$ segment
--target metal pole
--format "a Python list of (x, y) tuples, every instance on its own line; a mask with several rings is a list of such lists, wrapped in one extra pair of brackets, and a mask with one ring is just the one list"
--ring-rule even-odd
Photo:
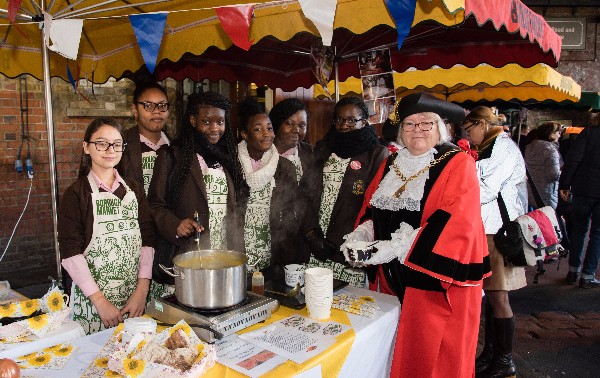
[[(55, 147), (53, 120), (53, 109), (52, 102), (51, 81), (49, 65), (49, 53), (44, 41), (44, 29), (41, 28), (42, 36), (41, 42), (43, 70), (44, 92), (45, 101), (46, 121), (47, 131), (49, 171), (50, 180), (53, 226), (53, 231), (57, 269), (57, 278), (59, 285), (62, 281), (62, 276), (60, 252), (58, 241), (58, 220), (57, 216), (58, 208), (58, 192)], [(45, 0), (42, 0), (41, 5), (42, 9), (45, 9)]]
[(337, 58), (337, 49), (338, 48), (334, 47), (334, 68), (335, 88), (335, 98), (336, 104), (339, 100), (340, 93), (339, 82), (338, 61)]

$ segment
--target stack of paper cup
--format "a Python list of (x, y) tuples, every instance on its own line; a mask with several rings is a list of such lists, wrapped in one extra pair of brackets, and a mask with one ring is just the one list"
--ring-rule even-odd
[(326, 319), (330, 317), (331, 308), (333, 297), (333, 273), (331, 269), (317, 267), (315, 268), (310, 268), (305, 270), (305, 301), (308, 311), (309, 316), (314, 319)]

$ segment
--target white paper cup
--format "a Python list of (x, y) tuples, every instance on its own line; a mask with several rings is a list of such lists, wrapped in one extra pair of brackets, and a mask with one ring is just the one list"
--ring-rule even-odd
[(286, 285), (293, 287), (297, 285), (297, 284), (304, 285), (304, 276), (305, 266), (298, 264), (285, 265), (284, 269), (285, 277), (285, 281)]
[(144, 317), (137, 317), (133, 318), (128, 318), (124, 320), (124, 324), (122, 338), (123, 343), (129, 342), (133, 336), (139, 333), (156, 333), (157, 326), (157, 322), (153, 319)]
[(333, 273), (330, 269), (324, 268), (310, 268), (305, 271), (305, 301), (308, 311), (310, 317), (317, 320), (330, 318), (330, 316), (333, 297)]

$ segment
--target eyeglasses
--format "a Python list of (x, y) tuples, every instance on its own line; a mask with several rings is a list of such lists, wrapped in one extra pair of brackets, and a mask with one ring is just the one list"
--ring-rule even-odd
[(106, 151), (112, 146), (114, 151), (117, 152), (123, 152), (127, 143), (121, 142), (117, 142), (111, 143), (104, 141), (97, 141), (93, 142), (86, 142), (89, 144), (95, 144), (95, 146), (96, 150), (102, 152), (102, 151)]
[(432, 130), (433, 126), (436, 122), (434, 121), (426, 121), (422, 122), (415, 123), (411, 122), (404, 122), (401, 124), (402, 128), (402, 130), (409, 132), (411, 132), (415, 130), (415, 128), (419, 128), (422, 131), (428, 131)]
[(143, 106), (144, 110), (148, 111), (149, 112), (153, 112), (157, 109), (161, 112), (166, 112), (169, 108), (170, 104), (167, 102), (156, 103), (148, 101), (137, 101), (136, 104), (141, 105)]
[(334, 121), (337, 126), (342, 126), (345, 124), (350, 128), (354, 128), (357, 124), (359, 122), (366, 120), (361, 118), (362, 119), (349, 118), (345, 119), (340, 117), (336, 117)]
[[(466, 121), (464, 124), (463, 122), (463, 127), (464, 131), (468, 131), (471, 128), (478, 125), (483, 121), (479, 120), (475, 120), (473, 121)], [(466, 127), (465, 127), (466, 122), (470, 122), (472, 123)]]

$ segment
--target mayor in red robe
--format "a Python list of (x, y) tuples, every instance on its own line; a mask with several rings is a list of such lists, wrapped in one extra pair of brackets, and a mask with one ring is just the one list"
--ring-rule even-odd
[[(479, 186), (473, 158), (448, 142), (449, 138), (445, 125), (439, 114), (446, 107), (445, 102), (421, 94), (404, 97), (394, 111), (395, 122), (399, 127), (397, 142), (398, 150), (384, 161), (365, 194), (365, 199), (355, 230), (346, 236), (342, 249), (349, 263), (372, 266), (370, 280), (372, 289), (398, 296), (402, 304), (391, 375), (395, 377), (473, 377), (481, 307), (483, 278), (491, 274), (479, 201)], [(371, 256), (361, 252), (374, 243)]]

